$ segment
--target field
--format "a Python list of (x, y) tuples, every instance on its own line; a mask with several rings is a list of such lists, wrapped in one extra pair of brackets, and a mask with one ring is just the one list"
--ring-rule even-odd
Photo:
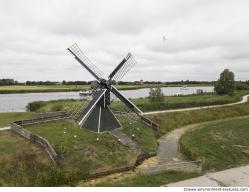
[[(84, 129), (80, 129), (79, 126), (69, 121), (56, 121), (52, 122), (36, 125), (28, 126), (26, 129), (43, 137), (46, 138), (55, 149), (55, 150), (59, 155), (61, 159), (61, 164), (65, 167), (71, 170), (81, 170), (79, 171), (87, 173), (95, 171), (102, 171), (123, 166), (128, 165), (135, 161), (135, 157), (131, 151), (127, 147), (122, 145), (113, 137), (108, 133), (104, 133), (98, 134)], [(97, 141), (97, 137), (99, 137), (99, 141)]]
[[(242, 98), (242, 96), (249, 93), (249, 91), (237, 91), (234, 95), (228, 96), (230, 95), (224, 95), (208, 94), (198, 95), (174, 96), (165, 96), (163, 101), (159, 102), (154, 102), (146, 98), (132, 99), (131, 101), (137, 106), (144, 112), (151, 111), (183, 108), (213, 105), (230, 103), (238, 101)], [(81, 105), (83, 108), (88, 102), (81, 100), (76, 100), (70, 99), (68, 100), (64, 100), (46, 101), (48, 102), (43, 101), (39, 101), (28, 104), (27, 109), (29, 111), (38, 112), (59, 111), (63, 110), (66, 111), (70, 110), (73, 106), (77, 105)], [(122, 111), (123, 107), (124, 107), (122, 103), (118, 101), (114, 101), (111, 105), (111, 109), (118, 111)]]
[(55, 178), (49, 178), (49, 175), (52, 174), (54, 169), (45, 151), (39, 148), (38, 146), (30, 144), (30, 142), (16, 134), (11, 131), (0, 131), (0, 168), (1, 166), (0, 173), (0, 186), (36, 186), (43, 185), (45, 181), (47, 184), (51, 182), (55, 185), (55, 181), (51, 181)]
[(205, 169), (220, 170), (227, 169), (233, 167), (249, 163), (249, 125), (249, 117), (234, 119), (223, 121), (216, 123), (212, 123), (205, 125), (201, 126), (197, 129), (187, 132), (181, 139), (181, 148), (185, 155), (186, 155), (191, 159), (204, 159)]
[(32, 117), (32, 113), (30, 112), (11, 112), (9, 113), (0, 113), (0, 128), (3, 127), (11, 126), (10, 125), (11, 122), (25, 119), (30, 119)]
[[(15, 93), (28, 93), (47, 92), (68, 92), (73, 91), (71, 92), (79, 91), (83, 89), (91, 88), (90, 87), (90, 85), (13, 85), (9, 86), (0, 86), (0, 94)], [(116, 85), (116, 87), (120, 90), (131, 90), (145, 88), (158, 87), (167, 87), (184, 86), (181, 84), (169, 85), (165, 84), (161, 83), (163, 84), (155, 84), (131, 85)], [(211, 86), (213, 85), (207, 84), (191, 84), (187, 86)]]
[[(47, 139), (55, 149), (60, 157), (59, 166), (53, 166), (48, 158), (47, 154), (37, 146), (17, 135), (11, 131), (4, 131), (0, 132), (0, 143), (1, 155), (0, 162), (1, 168), (0, 175), (2, 179), (0, 182), (0, 186), (45, 186), (74, 185), (78, 181), (86, 178), (87, 174), (133, 165), (136, 160), (136, 156), (128, 147), (121, 144), (112, 136), (108, 132), (98, 134), (84, 129), (80, 129), (78, 125), (68, 120), (64, 120), (26, 126), (26, 129)], [(152, 129), (139, 122), (123, 118), (119, 118), (123, 126), (123, 131), (128, 134), (135, 134), (135, 140), (143, 151), (154, 152), (157, 148), (156, 138)], [(11, 116), (9, 113), (5, 116)], [(37, 171), (39, 174), (35, 175)], [(25, 113), (22, 114), (26, 117)]]
[[(40, 161), (37, 151), (28, 150), (29, 147), (37, 147), (32, 145), (20, 144), (14, 143), (16, 135), (14, 136), (9, 132), (0, 132), (0, 135), (7, 133), (12, 135), (1, 137), (0, 146), (9, 150), (16, 154), (16, 151), (21, 151), (20, 148), (26, 150), (26, 152), (15, 155), (8, 156), (9, 160), (1, 159), (1, 164), (3, 168), (0, 172), (2, 175), (8, 173), (6, 177), (0, 185), (27, 186), (46, 186), (73, 185), (85, 177), (91, 172), (101, 170), (127, 165), (135, 160), (134, 154), (125, 146), (119, 144), (117, 140), (107, 133), (98, 135), (86, 130), (81, 130), (73, 123), (69, 121), (63, 121), (59, 122), (53, 122), (27, 127), (27, 129), (48, 139), (62, 158), (59, 167), (53, 167), (46, 161)], [(150, 115), (148, 116), (160, 124), (160, 136), (167, 134), (171, 130), (190, 124), (241, 116), (249, 115), (249, 102), (234, 106), (230, 106), (217, 108), (203, 109), (198, 110)], [(134, 178), (128, 178), (115, 182), (107, 182), (98, 184), (101, 186), (157, 186), (186, 178), (197, 176), (196, 174), (189, 174), (178, 172), (164, 172), (153, 175), (138, 175)], [(156, 138), (153, 131), (149, 128), (132, 121), (123, 118), (119, 120), (125, 125), (122, 130), (128, 135), (135, 134), (135, 140), (144, 151), (155, 151), (157, 147)], [(242, 164), (246, 162), (246, 158), (240, 158), (240, 162), (234, 157), (228, 160), (222, 168), (217, 159), (219, 156), (211, 153), (211, 157), (208, 156), (204, 158), (206, 167), (210, 169), (222, 169), (237, 165), (236, 163)], [(31, 117), (32, 113), (2, 113), (0, 116), (5, 118), (0, 118), (0, 124), (5, 126), (13, 120)], [(241, 125), (239, 133), (244, 134), (242, 139), (244, 143), (239, 143), (238, 139), (238, 135), (235, 134), (235, 140), (228, 142), (238, 143), (239, 148), (245, 152), (244, 147), (248, 139), (245, 130)], [(38, 109), (47, 109), (43, 111), (52, 110), (50, 101), (48, 105), (43, 105)], [(224, 136), (230, 136), (223, 130), (216, 133), (221, 135), (224, 131)], [(12, 144), (6, 144), (6, 141), (12, 140), (7, 137), (13, 137)], [(232, 122), (221, 126), (224, 130)], [(205, 138), (206, 133), (202, 133), (203, 135), (200, 134), (200, 138)], [(224, 152), (223, 148), (217, 152)], [(55, 101), (64, 106), (60, 101)], [(36, 171), (41, 174), (35, 175)], [(186, 97), (196, 97), (192, 95)], [(100, 140), (96, 141), (97, 136)], [(204, 143), (199, 143), (196, 146), (200, 145)], [(224, 145), (226, 150), (228, 146)], [(209, 140), (212, 139), (210, 134)], [(77, 138), (73, 137), (77, 134)]]

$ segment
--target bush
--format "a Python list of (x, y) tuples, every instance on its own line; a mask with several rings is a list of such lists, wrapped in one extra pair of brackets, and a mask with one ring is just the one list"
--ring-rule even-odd
[(164, 95), (161, 88), (159, 87), (155, 88), (150, 88), (149, 97), (150, 100), (154, 102), (155, 101), (163, 101), (164, 99)]
[(26, 110), (31, 112), (34, 111), (35, 111), (45, 105), (47, 103), (44, 101), (35, 101), (37, 102), (28, 103), (27, 107), (26, 105)]

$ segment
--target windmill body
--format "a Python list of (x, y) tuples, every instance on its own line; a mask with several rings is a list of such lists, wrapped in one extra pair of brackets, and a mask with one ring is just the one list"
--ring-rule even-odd
[(67, 49), (81, 65), (85, 68), (96, 78), (99, 88), (94, 95), (93, 98), (87, 106), (79, 113), (78, 122), (81, 127), (96, 132), (110, 131), (117, 128), (121, 127), (120, 123), (110, 108), (110, 93), (112, 93), (132, 111), (136, 114), (142, 114), (141, 110), (137, 107), (123, 95), (113, 86), (113, 82), (120, 79), (134, 66), (136, 62), (130, 53), (124, 58), (121, 62), (113, 71), (109, 76), (107, 80), (102, 77), (102, 72), (86, 57), (77, 44), (75, 44), (68, 48)]

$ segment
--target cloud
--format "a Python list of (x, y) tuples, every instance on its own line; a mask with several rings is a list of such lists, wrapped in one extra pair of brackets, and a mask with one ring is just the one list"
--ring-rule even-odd
[[(12, 77), (20, 81), (31, 80), (90, 80), (94, 78), (64, 50), (76, 41), (86, 54), (107, 76), (123, 58), (130, 51), (139, 63), (124, 77), (124, 80), (153, 80), (170, 81), (186, 79), (195, 80), (215, 80), (224, 68), (229, 68), (234, 71), (237, 79), (246, 80), (249, 75), (248, 65), (249, 59), (248, 47), (249, 43), (249, 17), (248, 12), (249, 4), (247, 0), (234, 1), (230, 0), (191, 0), (187, 1), (179, 0), (139, 0), (135, 1), (129, 0), (95, 0), (91, 1), (69, 0), (14, 0), (6, 1), (0, 0), (0, 21), (1, 25), (0, 36), (0, 78)], [(167, 41), (162, 41), (165, 35)]]

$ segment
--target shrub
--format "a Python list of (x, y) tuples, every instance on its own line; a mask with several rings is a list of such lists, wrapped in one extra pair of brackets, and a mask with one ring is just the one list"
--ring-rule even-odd
[(159, 87), (155, 88), (150, 88), (149, 97), (150, 100), (154, 102), (155, 101), (163, 101), (164, 99), (164, 95), (161, 88)]

